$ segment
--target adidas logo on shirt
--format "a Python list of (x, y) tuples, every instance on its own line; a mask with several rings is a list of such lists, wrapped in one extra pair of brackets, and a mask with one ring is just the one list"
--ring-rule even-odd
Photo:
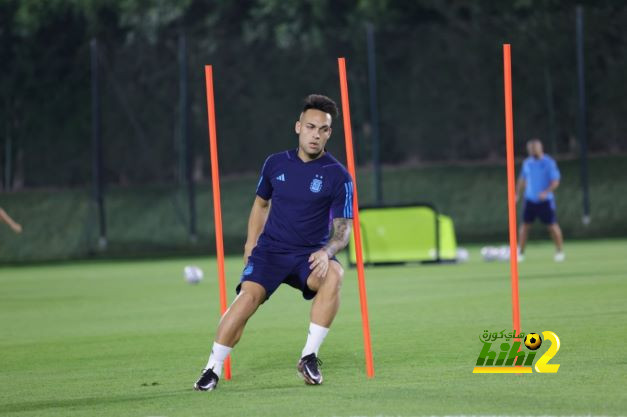
[(282, 174), (278, 176), (277, 175), (276, 180), (284, 182), (286, 181), (285, 176), (286, 175)]

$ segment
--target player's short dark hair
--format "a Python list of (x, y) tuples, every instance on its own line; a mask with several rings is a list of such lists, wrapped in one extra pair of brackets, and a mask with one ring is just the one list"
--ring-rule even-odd
[(315, 109), (330, 114), (333, 120), (338, 117), (338, 108), (336, 104), (333, 100), (326, 96), (317, 94), (311, 94), (305, 98), (302, 112), (305, 112), (310, 109)]

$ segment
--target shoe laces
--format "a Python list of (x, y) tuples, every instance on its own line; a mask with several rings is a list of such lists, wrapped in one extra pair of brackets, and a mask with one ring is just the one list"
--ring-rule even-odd
[(307, 365), (309, 365), (313, 370), (317, 371), (319, 366), (322, 366), (323, 363), (321, 359), (319, 358), (314, 354), (311, 354), (304, 358), (303, 358)]

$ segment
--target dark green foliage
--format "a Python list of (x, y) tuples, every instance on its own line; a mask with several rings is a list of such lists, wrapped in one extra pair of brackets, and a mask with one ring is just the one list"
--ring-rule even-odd
[[(504, 153), (501, 43), (512, 42), (515, 122), (518, 152), (523, 150), (524, 140), (536, 135), (545, 140), (548, 149), (563, 155), (576, 154), (576, 82), (574, 32), (574, 2), (546, 1), (487, 2), (395, 1), (365, 1), (359, 2), (251, 0), (234, 2), (106, 0), (87, 2), (64, 0), (51, 2), (6, 0), (0, 3), (0, 98), (0, 134), (4, 144), (10, 142), (12, 181), (15, 187), (87, 185), (91, 180), (89, 39), (99, 39), (102, 89), (102, 126), (107, 184), (131, 184), (178, 181), (181, 177), (182, 150), (178, 114), (178, 39), (182, 32), (187, 36), (191, 135), (195, 144), (198, 171), (209, 176), (203, 64), (214, 64), (221, 167), (224, 173), (253, 172), (268, 152), (285, 148), (293, 138), (293, 127), (303, 96), (316, 91), (339, 100), (336, 57), (347, 56), (352, 115), (358, 165), (368, 164), (371, 154), (364, 23), (371, 20), (376, 30), (382, 161), (391, 164), (407, 161), (444, 161), (501, 159)], [(589, 103), (589, 147), (592, 152), (623, 152), (627, 150), (627, 84), (623, 82), (627, 67), (627, 5), (621, 2), (585, 2), (586, 68)], [(551, 81), (555, 111), (555, 136), (551, 132), (546, 93), (546, 81)], [(330, 148), (341, 156), (343, 149), (341, 123), (337, 123)], [(5, 163), (7, 146), (0, 146), (0, 159)]]

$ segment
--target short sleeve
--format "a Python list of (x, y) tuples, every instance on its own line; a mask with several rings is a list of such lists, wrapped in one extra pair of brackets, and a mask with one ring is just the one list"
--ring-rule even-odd
[(353, 219), (353, 183), (349, 175), (347, 173), (341, 182), (336, 186), (331, 207), (331, 216), (333, 219), (338, 218), (344, 218)]
[(554, 160), (550, 160), (549, 170), (549, 174), (551, 181), (555, 181), (560, 180), (561, 175), (556, 163)]
[(269, 200), (272, 196), (273, 188), (270, 180), (270, 176), (269, 172), (270, 168), (270, 157), (268, 157), (264, 163), (261, 172), (260, 178), (257, 185), (256, 194), (265, 200)]

